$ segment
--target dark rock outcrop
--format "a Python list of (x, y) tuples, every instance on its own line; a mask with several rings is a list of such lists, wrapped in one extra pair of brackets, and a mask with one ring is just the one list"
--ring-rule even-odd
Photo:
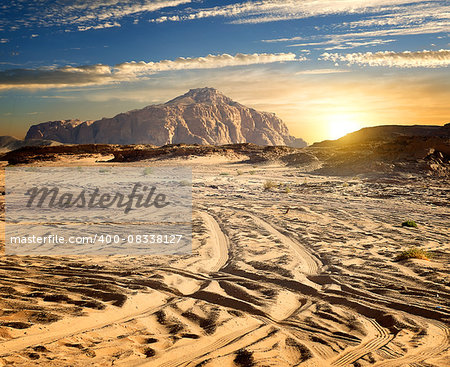
[(443, 126), (429, 126), (425, 125), (405, 126), (388, 125), (365, 128), (333, 141), (326, 141), (314, 144), (307, 149), (323, 162), (323, 167), (316, 172), (332, 175), (352, 175), (362, 173), (399, 173), (403, 172), (414, 173), (422, 173), (444, 177), (448, 177), (450, 173), (450, 123)]
[(313, 144), (312, 147), (332, 147), (366, 143), (375, 142), (386, 141), (403, 137), (427, 137), (450, 138), (450, 123), (443, 126), (427, 125), (383, 125), (363, 128), (357, 131), (350, 133), (339, 139), (335, 140), (327, 140)]

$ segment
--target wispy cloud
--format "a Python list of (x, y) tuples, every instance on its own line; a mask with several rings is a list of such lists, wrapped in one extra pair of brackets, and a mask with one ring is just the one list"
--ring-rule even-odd
[(350, 72), (350, 70), (340, 69), (336, 69), (319, 69), (303, 70), (295, 73), (295, 75), (317, 75), (330, 74), (341, 73)]
[(417, 4), (396, 4), (392, 2), (393, 6), (384, 6), (362, 15), (359, 20), (317, 27), (316, 34), (307, 36), (299, 35), (288, 37), (262, 40), (266, 43), (286, 43), (288, 47), (299, 47), (312, 46), (312, 48), (327, 50), (374, 46), (395, 41), (402, 36), (443, 33), (447, 33), (450, 28), (450, 6), (444, 1), (425, 1)]
[(220, 68), (229, 66), (233, 66), (257, 64), (263, 64), (277, 62), (306, 60), (304, 57), (298, 57), (293, 53), (286, 53), (270, 54), (266, 53), (256, 54), (237, 54), (234, 56), (228, 54), (214, 55), (209, 55), (205, 57), (191, 58), (185, 58), (181, 57), (174, 60), (165, 60), (157, 62), (129, 62), (116, 65), (115, 68), (118, 74), (144, 74), (151, 73), (174, 70), (197, 69), (201, 69)]
[(415, 4), (402, 4), (388, 7), (386, 6), (374, 9), (366, 14), (361, 14), (361, 19), (354, 21), (317, 27), (316, 34), (307, 36), (299, 35), (288, 37), (262, 40), (266, 43), (286, 43), (288, 47), (300, 47), (311, 46), (316, 49), (330, 50), (337, 49), (347, 49), (359, 47), (370, 47), (392, 42), (403, 36), (428, 34), (447, 33), (450, 28), (450, 6), (441, 1), (427, 1)]
[(122, 27), (120, 26), (122, 25), (117, 22), (109, 22), (101, 24), (100, 24), (93, 26), (78, 26), (78, 30), (81, 31), (87, 31), (93, 29), (103, 29), (117, 27)]
[(233, 54), (209, 55), (204, 57), (188, 58), (181, 57), (174, 60), (164, 60), (156, 62), (138, 62), (132, 61), (110, 66), (102, 64), (79, 66), (68, 66), (56, 68), (22, 69), (0, 71), (0, 89), (17, 88), (44, 88), (63, 87), (81, 85), (79, 86), (116, 83), (126, 81), (135, 81), (153, 74), (170, 71), (200, 69), (213, 69), (226, 67), (252, 65), (305, 60), (302, 56), (297, 57), (294, 53), (283, 53), (271, 54), (267, 53), (243, 54)]
[(450, 5), (445, 1), (436, 1), (432, 2), (428, 1), (424, 1), (413, 6), (394, 6), (387, 12), (379, 14), (373, 14), (368, 18), (355, 21), (341, 23), (339, 27), (344, 28), (378, 27), (390, 27), (395, 26), (404, 27), (411, 26), (415, 27), (433, 22), (442, 22), (443, 25), (448, 24), (450, 16)]
[(438, 51), (430, 51), (426, 50), (422, 51), (412, 51), (396, 52), (388, 51), (372, 53), (373, 52), (361, 53), (340, 54), (334, 53), (325, 53), (321, 55), (322, 60), (339, 61), (347, 62), (349, 64), (354, 64), (374, 66), (382, 66), (406, 68), (420, 67), (431, 68), (450, 66), (450, 50), (445, 50), (443, 49)]
[[(314, 16), (344, 13), (362, 13), (386, 10), (385, 8), (391, 6), (405, 4), (413, 4), (423, 2), (419, 0), (372, 0), (370, 3), (365, 0), (325, 0), (321, 1), (313, 0), (261, 0), (259, 1), (249, 1), (228, 5), (209, 8), (193, 9), (187, 13), (176, 13), (156, 18), (151, 21), (158, 23), (170, 21), (183, 21), (215, 17), (219, 17), (232, 18), (231, 23), (239, 24), (248, 23), (259, 23), (288, 20), (305, 18)], [(436, 2), (436, 0), (432, 0), (428, 3)]]
[(350, 40), (392, 36), (398, 36), (439, 33), (447, 32), (450, 26), (450, 12), (449, 14), (449, 20), (441, 22), (428, 22), (423, 24), (413, 25), (383, 29), (370, 30), (352, 31), (345, 33), (338, 33), (317, 35), (313, 37), (309, 38), (302, 36), (297, 36), (286, 38), (268, 39), (262, 40), (262, 42), (269, 43), (274, 43), (300, 41), (305, 41), (313, 39), (324, 39), (329, 41), (323, 41), (315, 44), (321, 44), (341, 43)]
[(43, 0), (32, 2), (21, 0), (16, 0), (4, 4), (0, 10), (2, 15), (0, 18), (0, 28), (15, 30), (21, 28), (58, 26), (59, 27), (67, 27), (73, 30), (86, 30), (107, 28), (105, 25), (118, 24), (121, 19), (127, 17), (138, 17), (143, 14), (190, 3), (193, 0), (71, 0), (59, 1)]
[(359, 47), (375, 46), (387, 43), (394, 42), (394, 39), (378, 39), (368, 40), (363, 38), (341, 37), (334, 37), (333, 39), (316, 42), (311, 42), (296, 44), (289, 45), (286, 47), (301, 47), (312, 46), (326, 50), (349, 49)]

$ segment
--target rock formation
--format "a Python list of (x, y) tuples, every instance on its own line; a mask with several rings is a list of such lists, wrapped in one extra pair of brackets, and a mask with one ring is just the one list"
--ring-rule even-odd
[(96, 121), (85, 121), (73, 120), (51, 121), (31, 126), (25, 139), (46, 139), (58, 141), (63, 143), (82, 144), (94, 143), (111, 144), (151, 144), (159, 146), (178, 143), (193, 144), (207, 144), (216, 145), (240, 143), (252, 143), (260, 145), (285, 145), (297, 147), (303, 147), (307, 145), (303, 140), (291, 136), (286, 125), (274, 113), (260, 112), (242, 105), (234, 101), (212, 88), (201, 88), (191, 90), (187, 93), (164, 104), (148, 106), (142, 109), (122, 113), (112, 118), (106, 118)]

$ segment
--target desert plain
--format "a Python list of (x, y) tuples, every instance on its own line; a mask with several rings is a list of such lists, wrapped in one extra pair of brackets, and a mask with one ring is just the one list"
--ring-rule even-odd
[[(137, 163), (111, 162), (105, 157), (72, 156), (53, 161), (25, 163), (29, 165), (116, 166), (140, 165), (193, 167), (193, 235), (192, 254), (163, 256), (0, 256), (0, 366), (222, 366), (387, 366), (450, 366), (449, 209), (450, 186), (447, 178), (406, 173), (334, 176), (312, 173), (300, 166), (290, 166), (278, 161), (252, 162), (237, 153), (144, 160)], [(399, 259), (400, 254), (412, 248), (420, 248), (430, 259)], [(401, 226), (407, 220), (415, 221), (418, 228)], [(2, 195), (2, 217), (5, 205)]]

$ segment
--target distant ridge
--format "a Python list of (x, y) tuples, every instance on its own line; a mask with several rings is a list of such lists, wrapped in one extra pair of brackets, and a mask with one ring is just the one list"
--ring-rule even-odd
[(383, 125), (363, 128), (357, 131), (348, 134), (343, 137), (336, 140), (327, 140), (313, 144), (312, 146), (319, 147), (354, 144), (360, 144), (366, 142), (384, 140), (402, 137), (435, 137), (450, 138), (450, 123), (443, 126), (429, 125), (412, 125), (408, 126), (404, 125)]
[(105, 144), (150, 144), (160, 146), (168, 144), (204, 144), (217, 145), (241, 143), (252, 143), (260, 145), (284, 145), (296, 147), (303, 147), (307, 145), (305, 141), (296, 138), (290, 135), (287, 126), (273, 113), (263, 112), (241, 105), (213, 88), (204, 87), (192, 90), (163, 104), (146, 106), (142, 109), (122, 113), (112, 118), (106, 118), (96, 121), (62, 120), (46, 122), (31, 126), (26, 135), (26, 139), (46, 139), (58, 141), (63, 143), (80, 144), (100, 143)]
[(27, 146), (42, 146), (59, 145), (60, 143), (48, 140), (36, 139), (32, 139), (24, 140), (18, 139), (12, 136), (0, 136), (0, 153), (3, 153), (21, 148)]
[(368, 174), (416, 173), (448, 178), (450, 174), (450, 123), (443, 126), (419, 125), (408, 126), (394, 125), (388, 125), (364, 128), (333, 141), (325, 141), (311, 145), (308, 150), (321, 158), (323, 165), (317, 172), (322, 174), (333, 175), (353, 175), (363, 173)]

